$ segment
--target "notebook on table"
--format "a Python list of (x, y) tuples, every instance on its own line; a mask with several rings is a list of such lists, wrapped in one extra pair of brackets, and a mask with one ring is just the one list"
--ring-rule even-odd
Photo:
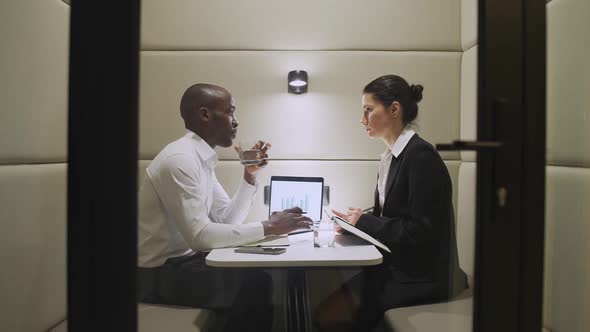
[(326, 211), (326, 214), (336, 223), (345, 230), (352, 234), (366, 241), (387, 252), (391, 253), (390, 249), (381, 242), (359, 229), (354, 226), (347, 221), (341, 218)]

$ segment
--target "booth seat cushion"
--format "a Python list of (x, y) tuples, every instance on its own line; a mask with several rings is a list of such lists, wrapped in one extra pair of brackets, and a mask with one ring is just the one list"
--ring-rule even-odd
[(214, 316), (213, 312), (205, 309), (165, 306), (156, 305), (138, 304), (138, 332), (157, 332), (162, 331), (189, 332), (204, 331), (208, 329), (213, 320)]
[[(384, 318), (387, 326), (394, 332), (424, 332), (428, 331), (449, 332), (473, 332), (472, 322), (473, 294), (471, 289), (467, 289), (452, 301), (443, 303), (439, 303), (428, 305), (400, 308), (390, 310), (386, 312)], [(542, 328), (542, 332), (551, 332), (546, 328)]]
[[(154, 305), (144, 304), (138, 304), (138, 332), (159, 332), (163, 331), (186, 332), (196, 332), (209, 330), (214, 320), (215, 314), (209, 310), (183, 307)], [(67, 321), (66, 320), (49, 332), (67, 332)]]
[(400, 308), (388, 310), (385, 314), (385, 320), (388, 326), (392, 331), (401, 332), (435, 331), (444, 332), (472, 332), (472, 292), (468, 288), (455, 299), (449, 302), (418, 306)]

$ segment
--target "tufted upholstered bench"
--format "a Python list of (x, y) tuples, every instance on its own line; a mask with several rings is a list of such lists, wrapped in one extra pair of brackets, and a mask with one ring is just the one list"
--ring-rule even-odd
[[(138, 304), (138, 332), (159, 332), (163, 331), (186, 332), (197, 332), (208, 331), (214, 322), (214, 314), (208, 310), (191, 308)], [(67, 332), (67, 321), (64, 321), (49, 332)]]

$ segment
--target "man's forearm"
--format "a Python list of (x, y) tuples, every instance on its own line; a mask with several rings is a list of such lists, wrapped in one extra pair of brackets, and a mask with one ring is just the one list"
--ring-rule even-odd
[(251, 185), (254, 186), (256, 181), (256, 175), (253, 175), (249, 173), (245, 170), (244, 171), (244, 180)]
[(255, 241), (261, 240), (265, 235), (260, 223), (250, 223), (238, 225), (233, 225), (214, 223), (209, 223), (191, 242), (191, 248), (196, 251), (212, 249), (232, 246), (236, 246)]
[(272, 223), (268, 220), (262, 222), (263, 230), (265, 236), (274, 234), (275, 232), (274, 228), (272, 227)]

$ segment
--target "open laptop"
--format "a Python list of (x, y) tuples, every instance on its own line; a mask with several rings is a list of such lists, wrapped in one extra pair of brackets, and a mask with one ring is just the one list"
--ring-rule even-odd
[(324, 180), (322, 177), (305, 177), (283, 176), (271, 176), (269, 207), (269, 216), (274, 211), (280, 211), (297, 206), (301, 208), (310, 219), (315, 222), (319, 222), (322, 217), (323, 192)]

